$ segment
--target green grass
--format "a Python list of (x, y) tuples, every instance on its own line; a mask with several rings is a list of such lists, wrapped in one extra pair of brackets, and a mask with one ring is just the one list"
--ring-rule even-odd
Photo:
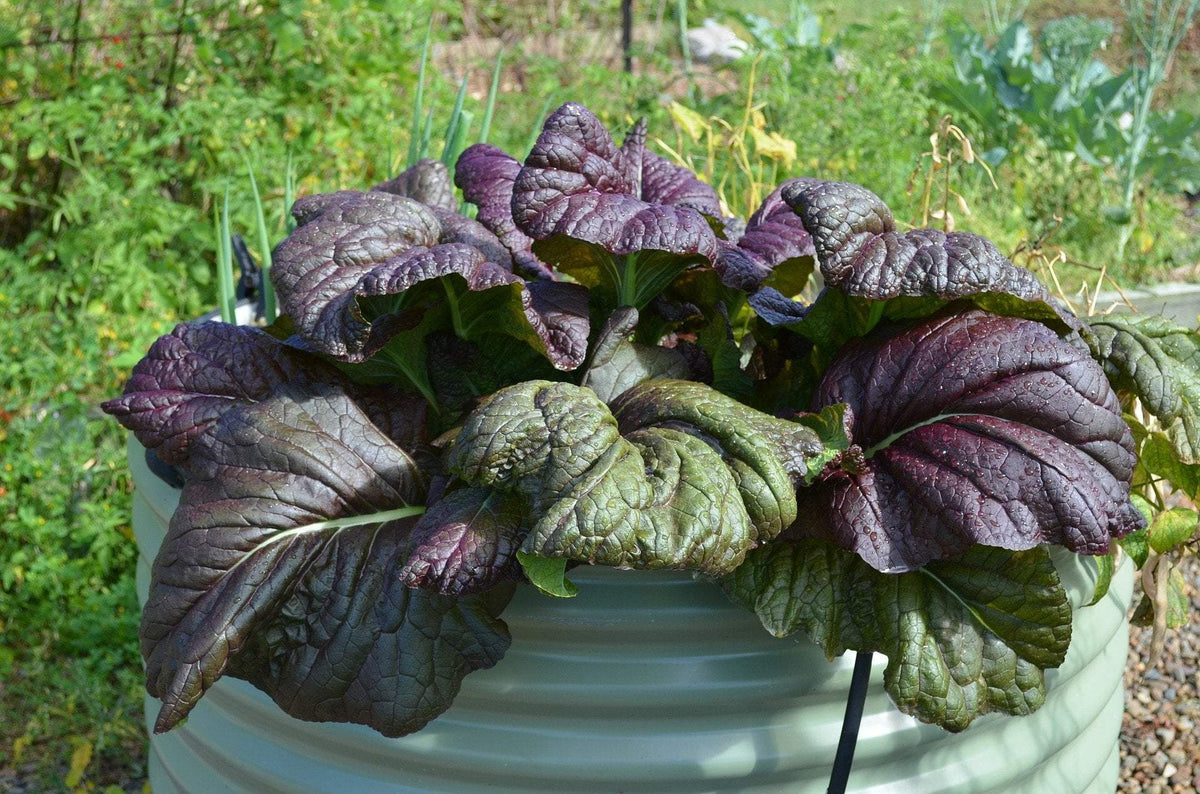
[[(535, 122), (558, 101), (584, 100), (615, 130), (646, 114), (653, 136), (696, 164), (707, 160), (706, 146), (675, 129), (664, 100), (687, 100), (669, 2), (659, 47), (638, 53), (639, 73), (627, 76), (581, 58), (558, 60), (541, 55), (522, 37), (507, 36), (495, 105), (487, 100), (496, 62), (494, 51), (439, 71), (436, 54), (418, 83), (430, 2), (398, 6), (351, 0), (337, 7), (300, 4), (236, 19), (205, 7), (186, 21), (202, 31), (176, 64), (177, 102), (168, 106), (162, 93), (173, 40), (104, 41), (86, 49), (72, 70), (69, 47), (6, 50), (0, 82), (0, 273), (0, 532), (0, 790), (18, 778), (34, 790), (139, 790), (145, 773), (129, 479), (124, 463), (124, 431), (98, 411), (99, 401), (118, 393), (129, 369), (156, 336), (218, 304), (218, 226), (226, 184), (230, 185), (228, 229), (243, 234), (259, 259), (288, 229), (280, 209), (286, 196), (375, 184), (433, 137), (431, 157), (474, 140), (485, 126), (490, 141), (520, 156), (531, 146)], [(805, 175), (859, 181), (879, 193), (905, 222), (918, 217), (919, 196), (909, 186), (943, 109), (929, 98), (928, 87), (947, 73), (943, 47), (919, 57), (919, 2), (856, 4), (825, 1), (812, 4), (822, 15), (826, 41), (839, 43), (836, 63), (823, 51), (788, 52), (765, 58), (754, 67), (754, 99), (765, 129), (797, 143), (794, 163), (762, 158), (747, 144), (748, 172), (720, 145), (711, 176), (733, 208), (747, 213), (747, 197), (786, 177)], [(1177, 198), (1148, 191), (1128, 258), (1114, 261), (1116, 230), (1101, 218), (1117, 189), (1103, 173), (1053, 157), (1034, 139), (997, 171), (995, 189), (979, 168), (953, 175), (972, 212), (957, 215), (957, 227), (989, 235), (1006, 251), (1050, 233), (1074, 263), (1057, 267), (1065, 286), (1094, 283), (1102, 266), (1127, 282), (1156, 278), (1197, 259), (1197, 235)], [(697, 64), (695, 112), (741, 127), (751, 80), (750, 63), (717, 72)], [(178, 24), (177, 9), (120, 1), (86, 16), (81, 34), (166, 29)], [(548, 29), (544, 3), (478, 3), (474, 30)], [(69, 28), (74, 3), (37, 9), (0, 0), (0, 32)], [(786, 4), (765, 0), (707, 0), (688, 9), (693, 22), (743, 9), (785, 20)], [(616, 1), (576, 7), (562, 25), (587, 26), (618, 19)], [(467, 26), (441, 10), (433, 19), (434, 43), (461, 35)], [(1182, 106), (1200, 106), (1176, 81), (1168, 95)], [(987, 149), (989, 130), (963, 126), (978, 148)], [(446, 130), (465, 74), (458, 130)], [(1052, 4), (1038, 2), (1030, 13), (1037, 18)]]
[(0, 307), (10, 319), (0, 325), (0, 383), (4, 384), (0, 432), (0, 629), (0, 788), (6, 788), (5, 776), (18, 775), (33, 790), (57, 791), (66, 788), (73, 760), (91, 754), (83, 779), (99, 788), (114, 785), (137, 790), (144, 775), (144, 732), (140, 712), (140, 662), (135, 641), (138, 615), (133, 579), (136, 551), (129, 522), (131, 485), (123, 457), (125, 439), (97, 409), (97, 402), (119, 388), (134, 342), (170, 328), (164, 319), (54, 310), (10, 315), (12, 304), (23, 299), (25, 290), (37, 288), (36, 278), (23, 277), (10, 257), (0, 252), (0, 267), (17, 278), (5, 285)]

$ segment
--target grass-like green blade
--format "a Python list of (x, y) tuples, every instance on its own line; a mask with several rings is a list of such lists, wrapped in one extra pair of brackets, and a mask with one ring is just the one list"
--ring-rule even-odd
[(412, 126), (407, 166), (411, 167), (423, 156), (424, 150), (421, 123), (421, 118), (425, 111), (423, 105), (425, 77), (430, 47), (433, 17), (431, 13), (426, 29), (418, 73), (418, 82), (416, 87), (412, 115)]
[(530, 134), (523, 151), (526, 155), (532, 149), (539, 136), (548, 113), (554, 99), (553, 95), (549, 95), (544, 103)]
[(293, 163), (292, 152), (289, 146), (286, 163), (283, 202), (283, 220), (282, 225), (286, 234), (290, 234), (294, 230), (296, 225), (295, 220), (291, 214), (291, 208), (295, 201), (295, 177)]
[(220, 213), (217, 217), (214, 208), (217, 243), (217, 261), (219, 300), (219, 307), (222, 320), (227, 323), (236, 324), (236, 295), (234, 285), (232, 258), (232, 246), (229, 216), (229, 188), (227, 184)]
[(443, 161), (452, 172), (459, 155), (463, 149), (470, 133), (474, 118), (473, 113), (467, 110), (463, 110), (459, 117), (459, 122), (456, 128), (452, 139), (448, 141), (443, 153)]
[(478, 139), (478, 143), (486, 143), (493, 118), (496, 99), (498, 94), (503, 54), (502, 48), (497, 54), (494, 66), (482, 124)]
[(446, 131), (442, 149), (441, 160), (448, 167), (453, 165), (453, 160), (456, 156), (455, 145), (460, 138), (464, 112), (463, 107), (468, 83), (468, 79), (465, 75), (461, 82)]
[(268, 324), (273, 323), (277, 317), (276, 298), (270, 276), (272, 262), (270, 242), (261, 200), (253, 168), (248, 157), (244, 156), (256, 214), (257, 235), (260, 253), (261, 285), (264, 297), (264, 309), (265, 319)]
[(431, 134), (434, 112), (431, 107), (426, 116), (425, 123), (419, 141), (419, 146), (416, 157), (410, 165), (426, 156), (431, 138)]
[(688, 27), (687, 10), (687, 0), (677, 0), (678, 34), (679, 45), (681, 49), (688, 94), (689, 102), (694, 103), (695, 93), (690, 45), (687, 36)]

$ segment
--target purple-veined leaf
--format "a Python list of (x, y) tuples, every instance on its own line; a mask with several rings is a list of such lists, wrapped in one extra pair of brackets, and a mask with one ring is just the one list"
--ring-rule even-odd
[(498, 616), (512, 593), (507, 587), (460, 599), (406, 587), (396, 573), (425, 493), (424, 477), (410, 456), (382, 435), (339, 388), (282, 386), (270, 399), (227, 410), (193, 457), (193, 470), (155, 563), (141, 633), (149, 692), (164, 701), (154, 727), (159, 733), (177, 725), (222, 673), (245, 679), (272, 696), (286, 712), (303, 720), (360, 722), (393, 737), (415, 731), (448, 707), (464, 675), (494, 664), (508, 647), (508, 633)]
[(408, 587), (418, 587), (450, 595), (463, 595), (485, 591), (504, 581), (520, 579), (520, 570), (515, 554), (524, 536), (523, 527), (524, 517), (519, 500), (505, 494), (480, 488), (466, 488), (449, 493), (431, 507), (417, 522), (410, 537), (408, 559), (397, 574)]
[(621, 304), (641, 306), (687, 267), (712, 261), (718, 253), (717, 239), (704, 212), (720, 217), (714, 193), (691, 174), (645, 152), (645, 125), (637, 125), (619, 148), (603, 124), (585, 107), (570, 102), (552, 113), (514, 182), (512, 208), (517, 226), (536, 241), (532, 248), (543, 260), (567, 272), (591, 288), (605, 283), (615, 287)]
[(179, 323), (171, 333), (160, 337), (134, 369), (121, 397), (105, 402), (102, 407), (136, 435), (139, 441), (170, 465), (187, 465), (190, 447), (232, 406), (262, 401), (281, 384), (331, 383), (343, 385), (382, 432), (408, 450), (426, 439), (425, 420), (427, 405), (416, 395), (393, 386), (370, 386), (350, 384), (337, 370), (314, 355), (283, 344), (257, 328), (213, 322)]
[(458, 204), (447, 168), (441, 161), (425, 157), (395, 177), (376, 186), (371, 189), (413, 199), (427, 206), (452, 212), (457, 209)]
[(890, 210), (877, 195), (859, 185), (799, 178), (782, 187), (782, 199), (795, 209), (813, 240), (825, 284), (853, 296), (882, 300), (904, 296), (952, 299), (987, 293), (1009, 294), (1025, 301), (1047, 302), (1047, 293), (1032, 273), (1013, 264), (987, 239), (968, 233), (920, 229), (898, 233)]
[(645, 121), (636, 125), (619, 148), (602, 123), (582, 105), (566, 104), (552, 114), (512, 185), (512, 214), (518, 227), (535, 241), (531, 247), (541, 258), (594, 289), (603, 285), (616, 292), (617, 304), (642, 308), (687, 268), (712, 266), (724, 285), (752, 293), (767, 284), (792, 295), (800, 291), (811, 269), (813, 249), (807, 230), (775, 191), (743, 230), (735, 219), (724, 219), (716, 193), (687, 168), (671, 163), (647, 149)]
[(513, 186), (522, 165), (518, 161), (494, 145), (482, 143), (471, 146), (460, 155), (455, 168), (455, 183), (463, 192), (464, 198), (478, 208), (476, 219), (500, 240), (510, 252), (516, 269), (532, 278), (553, 278), (553, 271), (534, 254), (531, 247), (533, 240), (516, 226), (512, 211)]
[(920, 322), (888, 338), (872, 338), (848, 345), (825, 373), (814, 398), (814, 408), (846, 402), (852, 415), (851, 439), (864, 455), (823, 473), (817, 485), (801, 491), (801, 520), (789, 533), (821, 535), (856, 553), (881, 572), (903, 572), (955, 555), (976, 543), (1016, 550), (1054, 542), (1081, 554), (1106, 554), (1111, 539), (1139, 527), (1143, 520), (1128, 500), (1134, 458), (1131, 432), (1121, 417), (1119, 402), (1098, 364), (1039, 323), (974, 311)]
[(455, 330), (471, 339), (493, 332), (514, 335), (529, 342), (561, 370), (573, 369), (584, 361), (588, 328), (586, 288), (572, 284), (528, 285), (511, 271), (511, 260), (504, 246), (485, 227), (464, 217), (423, 206), (413, 200), (378, 192), (361, 193), (343, 192), (329, 196), (307, 197), (296, 202), (294, 212), (302, 225), (277, 248), (272, 273), (283, 308), (293, 320), (300, 336), (315, 350), (348, 362), (361, 362), (377, 352), (396, 334), (417, 326), (427, 309), (446, 310)]
[(751, 217), (736, 243), (723, 243), (714, 266), (726, 286), (753, 293), (766, 286), (788, 296), (797, 295), (804, 287), (813, 268), (815, 253), (813, 242), (801, 219), (782, 199), (783, 190), (797, 180), (789, 180), (774, 190)]

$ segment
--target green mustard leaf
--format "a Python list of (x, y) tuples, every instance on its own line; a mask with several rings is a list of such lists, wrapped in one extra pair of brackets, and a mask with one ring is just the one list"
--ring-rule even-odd
[(1180, 327), (1165, 317), (1146, 315), (1110, 315), (1089, 321), (1091, 333), (1088, 340), (1093, 356), (1103, 363), (1108, 377), (1119, 390), (1130, 391), (1139, 398), (1146, 409), (1160, 421), (1179, 461), (1188, 465), (1200, 462), (1200, 333)]
[(1097, 565), (1097, 578), (1092, 598), (1086, 606), (1091, 606), (1100, 602), (1108, 594), (1116, 567), (1116, 547), (1107, 554), (1094, 557)]
[(805, 478), (805, 483), (811, 483), (827, 464), (851, 446), (847, 417), (848, 405), (844, 403), (836, 403), (822, 408), (819, 412), (798, 414), (793, 420), (815, 432), (823, 448), (821, 454), (807, 460), (808, 468)]
[(545, 557), (518, 551), (517, 558), (527, 578), (538, 590), (550, 596), (562, 598), (569, 598), (578, 595), (578, 586), (566, 577), (567, 559), (560, 557)]
[(759, 413), (700, 383), (656, 379), (631, 388), (610, 409), (590, 388), (535, 380), (497, 391), (469, 416), (450, 449), (449, 465), (466, 483), (524, 494), (536, 519), (521, 549), (526, 553), (622, 568), (696, 569), (718, 576), (735, 569), (749, 549), (777, 535), (796, 518), (795, 484), (807, 474), (807, 460), (822, 452), (815, 433), (801, 425)]
[(1195, 510), (1184, 508), (1172, 508), (1159, 513), (1147, 529), (1147, 540), (1151, 549), (1160, 554), (1165, 553), (1191, 538), (1196, 532), (1198, 524), (1198, 516)]
[(754, 611), (772, 634), (782, 637), (801, 629), (832, 658), (847, 650), (874, 651), (888, 656), (884, 686), (903, 712), (953, 731), (965, 729), (976, 717), (991, 711), (1025, 715), (1037, 709), (1045, 700), (1044, 669), (1059, 666), (1065, 657), (1071, 634), (1071, 605), (1045, 548), (1016, 552), (976, 545), (960, 557), (933, 563), (918, 571), (888, 575), (871, 568), (857, 556), (818, 538), (793, 542), (775, 542), (751, 552), (741, 567), (719, 583), (733, 599)]
[(630, 388), (644, 381), (659, 378), (685, 378), (691, 373), (688, 361), (679, 350), (633, 342), (628, 339), (637, 328), (639, 313), (634, 307), (622, 307), (613, 312), (602, 329), (595, 345), (591, 362), (581, 384), (590, 388), (603, 402), (610, 402)]

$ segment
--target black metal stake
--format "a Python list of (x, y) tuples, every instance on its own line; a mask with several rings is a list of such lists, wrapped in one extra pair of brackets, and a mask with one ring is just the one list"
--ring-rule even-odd
[(870, 675), (873, 653), (869, 652), (857, 652), (845, 711), (842, 729), (826, 794), (844, 794), (846, 789), (856, 747)]
[(633, 5), (633, 0), (621, 0), (622, 36), (623, 68), (626, 73), (632, 73), (633, 69), (632, 60)]

